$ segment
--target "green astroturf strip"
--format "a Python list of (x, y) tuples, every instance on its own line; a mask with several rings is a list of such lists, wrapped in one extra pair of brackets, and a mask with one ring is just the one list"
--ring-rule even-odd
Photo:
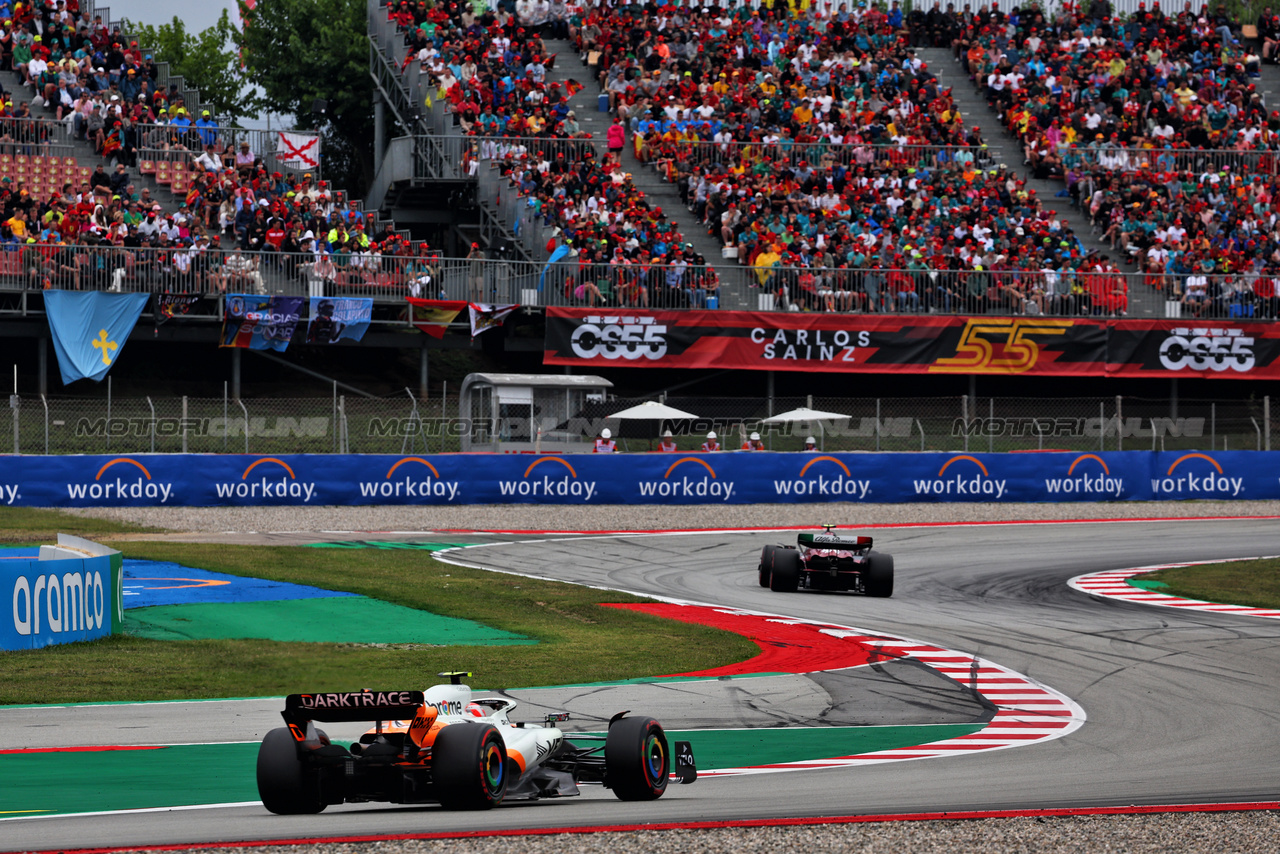
[(1126, 580), (1129, 585), (1142, 589), (1154, 592), (1162, 592), (1169, 589), (1169, 585), (1161, 581), (1145, 579), (1141, 577), (1132, 577)]
[(158, 640), (221, 639), (254, 638), (290, 642), (364, 643), (445, 645), (502, 645), (531, 644), (537, 641), (470, 621), (442, 616), (365, 597), (325, 598), (224, 604), (159, 606), (126, 610), (125, 633)]
[(915, 746), (978, 732), (985, 724), (937, 724), (914, 726), (767, 728), (693, 731), (666, 730), (669, 742), (680, 740), (691, 742), (697, 766), (702, 771), (848, 756), (889, 749)]
[(248, 801), (257, 800), (255, 769), (258, 744), (178, 745), (156, 750), (60, 753), (0, 754), (0, 779), (7, 781), (0, 789), (0, 813), (11, 815), (86, 812)]
[(367, 549), (390, 550), (419, 550), (432, 552), (465, 546), (477, 545), (477, 543), (455, 543), (396, 541), (354, 540), (304, 544), (304, 547), (330, 549)]
[[(63, 753), (0, 754), (0, 801), (0, 815), (67, 813), (253, 801), (258, 799), (255, 777), (257, 743), (245, 744), (181, 745), (161, 749)], [(980, 731), (983, 725), (949, 724), (943, 725), (690, 731), (667, 731), (669, 740), (690, 740), (700, 771), (837, 757), (928, 743)]]

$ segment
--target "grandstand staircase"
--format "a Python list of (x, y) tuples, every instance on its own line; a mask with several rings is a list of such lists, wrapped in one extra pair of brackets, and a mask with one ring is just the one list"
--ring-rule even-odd
[[(986, 102), (950, 50), (946, 48), (917, 48), (917, 54), (936, 75), (942, 87), (951, 89), (954, 101), (967, 125), (979, 127), (993, 163), (1005, 164), (1025, 178), (1027, 189), (1034, 190), (1045, 206), (1057, 212), (1059, 219), (1068, 224), (1079, 238), (1086, 251), (1093, 250), (1122, 262), (1122, 268), (1129, 272), (1137, 272), (1136, 266), (1129, 264), (1123, 253), (1111, 250), (1109, 245), (1091, 230), (1088, 218), (1072, 204), (1069, 197), (1059, 194), (1066, 186), (1061, 182), (1036, 179), (1024, 170), (1021, 143), (1003, 129), (995, 113)], [(1135, 287), (1130, 290), (1128, 314), (1132, 317), (1148, 317), (1165, 316), (1164, 296), (1148, 289)], [(1280, 68), (1272, 67), (1273, 79), (1280, 85)]]
[[(634, 185), (643, 192), (650, 205), (660, 208), (682, 236), (682, 241), (693, 246), (694, 251), (703, 256), (709, 265), (721, 265), (721, 245), (717, 239), (709, 235), (681, 199), (675, 185), (667, 182), (655, 169), (640, 162), (635, 156), (630, 134), (622, 158), (623, 166), (632, 176)], [(612, 120), (611, 114), (599, 111), (598, 107), (601, 90), (590, 68), (583, 64), (570, 41), (544, 39), (548, 52), (557, 55), (556, 67), (548, 73), (548, 82), (575, 79), (585, 86), (570, 103), (583, 130), (592, 134), (598, 151), (604, 152), (606, 132)], [(736, 290), (723, 289), (721, 308), (742, 310), (749, 307), (744, 304), (735, 304), (739, 297)]]

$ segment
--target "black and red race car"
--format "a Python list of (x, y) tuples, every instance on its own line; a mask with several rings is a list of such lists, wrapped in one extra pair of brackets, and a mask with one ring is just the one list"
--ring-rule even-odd
[(892, 595), (894, 580), (894, 560), (892, 556), (872, 550), (873, 538), (869, 536), (845, 536), (832, 533), (834, 525), (823, 525), (824, 533), (802, 533), (797, 536), (797, 545), (767, 545), (763, 547), (758, 568), (759, 585), (777, 592), (793, 592), (800, 588), (827, 591), (848, 591), (874, 597), (888, 597)]

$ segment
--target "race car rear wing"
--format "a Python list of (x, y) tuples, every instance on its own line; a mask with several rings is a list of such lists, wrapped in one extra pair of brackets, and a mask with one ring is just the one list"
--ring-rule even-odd
[(424, 701), (424, 693), (420, 691), (367, 691), (288, 695), (282, 715), (286, 723), (302, 725), (310, 721), (336, 722), (411, 719)]
[(798, 545), (812, 548), (845, 549), (854, 550), (871, 547), (874, 539), (869, 536), (842, 536), (829, 533), (802, 533), (797, 536)]

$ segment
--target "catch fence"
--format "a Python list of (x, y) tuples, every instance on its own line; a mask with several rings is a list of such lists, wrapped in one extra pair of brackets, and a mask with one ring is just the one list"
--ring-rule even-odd
[[(826, 451), (896, 451), (991, 452), (1157, 450), (1270, 450), (1273, 424), (1269, 397), (1228, 400), (1167, 400), (1122, 396), (1060, 399), (955, 396), (922, 398), (768, 397), (715, 398), (667, 396), (663, 402), (697, 417), (666, 422), (610, 420), (607, 416), (644, 401), (620, 397), (588, 405), (564, 419), (539, 415), (474, 423), (459, 410), (458, 392), (446, 388), (441, 395), (420, 401), (410, 392), (390, 398), (340, 396), (317, 398), (100, 397), (86, 398), (20, 395), (11, 399), (13, 454), (245, 453), (250, 454), (318, 453), (429, 454), (460, 451), (463, 436), (494, 430), (499, 439), (545, 435), (543, 453), (582, 448), (607, 425), (625, 452), (654, 451), (663, 430), (671, 429), (679, 451), (699, 451), (708, 431), (715, 431), (724, 450), (736, 450), (756, 431), (769, 451), (800, 451), (809, 435)], [(770, 423), (766, 419), (805, 406), (838, 416), (811, 422)]]

